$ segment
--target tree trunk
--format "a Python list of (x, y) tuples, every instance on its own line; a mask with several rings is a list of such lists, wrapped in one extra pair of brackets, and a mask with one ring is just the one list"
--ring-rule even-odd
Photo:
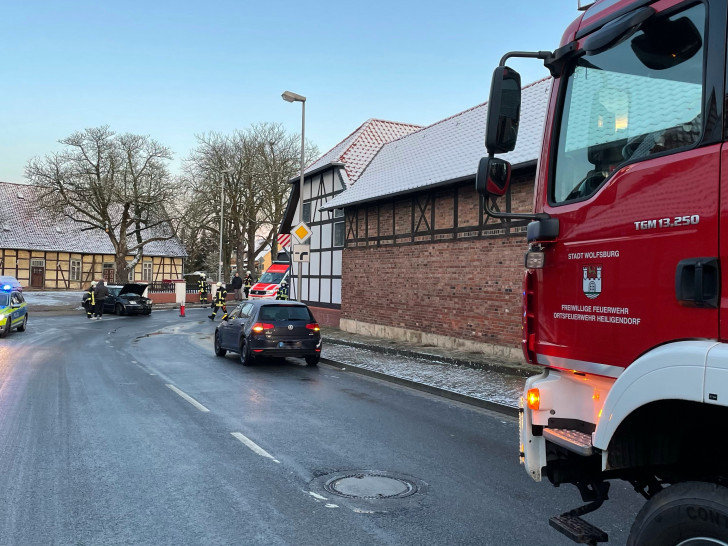
[(126, 253), (121, 254), (118, 250), (115, 259), (115, 282), (122, 285), (129, 282), (129, 271), (127, 268)]
[(247, 255), (247, 270), (255, 271), (255, 257), (256, 239), (255, 229), (256, 227), (254, 222), (248, 222), (247, 225), (246, 241), (248, 250)]

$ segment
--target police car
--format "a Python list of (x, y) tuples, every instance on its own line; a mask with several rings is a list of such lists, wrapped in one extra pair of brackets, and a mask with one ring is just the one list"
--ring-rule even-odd
[(4, 337), (14, 328), (21, 332), (25, 331), (28, 318), (27, 309), (27, 305), (20, 290), (7, 283), (0, 285), (0, 337)]

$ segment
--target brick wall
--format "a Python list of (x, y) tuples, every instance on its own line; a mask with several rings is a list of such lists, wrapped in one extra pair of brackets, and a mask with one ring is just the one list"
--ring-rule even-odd
[[(430, 195), (431, 202), (424, 208), (428, 223), (432, 218), (431, 210), (434, 205), (434, 224), (427, 236), (417, 224), (421, 209), (401, 199), (394, 204), (396, 233), (400, 236), (411, 235), (413, 208), (416, 232), (413, 237), (403, 237), (391, 244), (391, 227), (380, 231), (380, 240), (372, 245), (372, 224), (377, 224), (376, 209), (368, 205), (366, 211), (368, 229), (364, 228), (364, 210), (350, 211), (359, 217), (359, 229), (354, 239), (348, 238), (342, 261), (342, 319), (446, 336), (471, 341), (515, 348), (520, 346), (523, 257), (527, 246), (524, 233), (514, 229), (510, 235), (498, 235), (503, 225), (491, 219), (481, 227), (479, 198), (471, 184), (458, 186), (457, 192), (440, 189)], [(531, 211), (533, 171), (516, 178), (512, 187), (511, 211)], [(380, 204), (379, 213), (384, 225), (392, 225), (392, 202)], [(424, 205), (424, 195), (412, 197)]]
[(340, 309), (317, 307), (311, 305), (309, 307), (320, 326), (330, 326), (338, 328), (340, 323), (340, 319), (341, 313)]

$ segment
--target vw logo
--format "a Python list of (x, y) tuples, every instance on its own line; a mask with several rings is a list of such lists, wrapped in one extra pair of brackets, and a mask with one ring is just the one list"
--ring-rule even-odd
[(293, 330), (294, 326), (291, 324), (289, 324), (287, 328), (289, 329), (287, 330)]

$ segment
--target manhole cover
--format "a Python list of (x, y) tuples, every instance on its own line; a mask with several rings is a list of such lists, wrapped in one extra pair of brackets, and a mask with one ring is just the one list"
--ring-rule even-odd
[(378, 499), (401, 498), (414, 494), (417, 490), (416, 485), (408, 480), (377, 474), (354, 474), (337, 477), (324, 483), (324, 488), (331, 493), (341, 496), (351, 498)]

